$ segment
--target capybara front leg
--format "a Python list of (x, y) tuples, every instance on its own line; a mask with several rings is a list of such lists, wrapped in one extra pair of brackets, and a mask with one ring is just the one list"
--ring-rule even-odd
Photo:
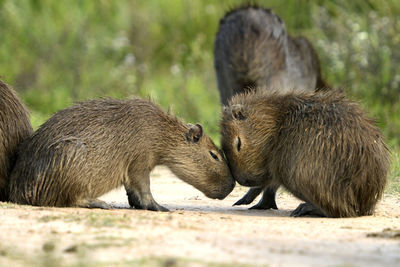
[(276, 192), (279, 186), (275, 186), (270, 185), (272, 186), (267, 186), (264, 188), (262, 197), (258, 203), (250, 208), (251, 209), (258, 209), (262, 210), (271, 209), (278, 209), (275, 198), (276, 198)]
[(168, 209), (158, 204), (154, 199), (151, 193), (150, 186), (150, 181), (149, 172), (144, 173), (141, 175), (135, 174), (134, 171), (130, 171), (129, 181), (125, 184), (125, 188), (127, 192), (128, 198), (129, 203), (131, 207), (135, 207), (137, 209), (142, 209), (156, 211), (168, 211)]

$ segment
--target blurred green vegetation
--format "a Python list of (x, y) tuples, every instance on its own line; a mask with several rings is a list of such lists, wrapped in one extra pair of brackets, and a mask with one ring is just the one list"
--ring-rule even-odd
[[(220, 105), (213, 65), (213, 44), (219, 20), (227, 10), (246, 1), (178, 0), (160, 1), (104, 0), (98, 1), (0, 0), (0, 77), (17, 90), (32, 113), (32, 121), (35, 128), (45, 121), (51, 114), (79, 100), (106, 96), (125, 98), (135, 96), (150, 96), (166, 109), (170, 106), (175, 113), (189, 122), (201, 122), (209, 134), (217, 141)], [(275, 0), (271, 1), (257, 1), (262, 5), (272, 8), (285, 22), (290, 34), (307, 36), (314, 45), (321, 59), (323, 73), (328, 83), (335, 87), (342, 88), (354, 99), (358, 100), (378, 122), (386, 136), (389, 146), (397, 150), (400, 145), (400, 67), (400, 1), (396, 0), (348, 0), (285, 1)]]
[(388, 185), (386, 189), (386, 192), (400, 196), (400, 154), (398, 151), (392, 154), (391, 171), (391, 172), (388, 177)]

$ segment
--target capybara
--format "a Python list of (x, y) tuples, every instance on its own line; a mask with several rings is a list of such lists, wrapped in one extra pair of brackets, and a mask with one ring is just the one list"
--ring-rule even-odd
[(29, 119), (28, 111), (19, 99), (13, 89), (0, 80), (0, 201), (8, 201), (9, 199), (8, 195), (9, 191), (9, 179), (10, 173), (15, 161), (15, 158), (18, 145), (24, 140), (29, 137), (32, 132), (32, 128)]
[(103, 99), (86, 101), (60, 111), (43, 124), (21, 147), (16, 163), (11, 175), (10, 197), (15, 203), (43, 206), (76, 206), (92, 208), (110, 208), (107, 204), (96, 198), (124, 184), (130, 206), (140, 209), (163, 211), (167, 210), (154, 200), (151, 193), (149, 175), (151, 170), (157, 165), (166, 165), (181, 179), (203, 192), (207, 197), (222, 199), (231, 192), (235, 184), (224, 156), (208, 136), (204, 134), (200, 124), (187, 124), (174, 116), (164, 112), (152, 102), (140, 99), (126, 100)]
[[(221, 103), (226, 105), (233, 95), (250, 90), (268, 90), (275, 89), (283, 91), (293, 90), (324, 90), (329, 87), (322, 78), (318, 56), (310, 42), (304, 37), (293, 38), (287, 33), (284, 22), (270, 10), (253, 4), (245, 4), (226, 13), (220, 21), (219, 29), (216, 37), (214, 49), (214, 61)], [(263, 196), (259, 203), (251, 209), (277, 209), (275, 198), (277, 187), (267, 187), (263, 188), (253, 188), (241, 199), (233, 205), (249, 204), (263, 191)]]
[(282, 185), (290, 192), (305, 202), (292, 212), (292, 216), (312, 215), (334, 217), (352, 217), (372, 214), (377, 201), (381, 198), (386, 183), (389, 166), (389, 153), (384, 143), (381, 133), (372, 120), (368, 118), (358, 104), (347, 99), (341, 93), (332, 90), (325, 92), (303, 92), (295, 91), (283, 93), (278, 91), (264, 92), (250, 92), (234, 96), (228, 106), (224, 108), (221, 124), (222, 146), (227, 158), (234, 179), (244, 186), (266, 186), (275, 187)]
[(273, 89), (286, 90), (296, 89), (313, 91), (317, 88), (322, 88), (327, 86), (322, 79), (318, 56), (309, 41), (303, 37), (292, 38), (287, 32), (283, 21), (270, 10), (253, 5), (246, 4), (230, 11), (221, 19), (214, 46), (214, 63), (222, 105), (226, 105), (232, 96), (252, 88), (267, 90)]

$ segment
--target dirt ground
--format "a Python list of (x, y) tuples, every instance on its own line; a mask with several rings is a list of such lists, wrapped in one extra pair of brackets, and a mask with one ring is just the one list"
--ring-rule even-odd
[(170, 212), (154, 212), (129, 209), (125, 193), (122, 188), (109, 193), (101, 198), (114, 205), (115, 209), (109, 210), (70, 208), (47, 208), (23, 206), (0, 202), (1, 223), (0, 228), (0, 266), (117, 266), (210, 266), (241, 265), (250, 266), (257, 265), (280, 266), (400, 266), (400, 198), (386, 195), (378, 206), (374, 216), (341, 219), (319, 218), (289, 218), (290, 211), (298, 205), (299, 201), (284, 191), (280, 191), (277, 198), (278, 210), (259, 211), (248, 210), (248, 206), (232, 206), (248, 189), (238, 186), (224, 201), (208, 199), (200, 192), (179, 180), (164, 167), (160, 167), (152, 172), (152, 190), (156, 201), (170, 209)]

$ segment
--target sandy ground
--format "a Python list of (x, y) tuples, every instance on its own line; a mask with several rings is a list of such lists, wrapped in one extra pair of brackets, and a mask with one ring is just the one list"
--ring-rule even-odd
[(278, 210), (259, 211), (246, 209), (250, 206), (231, 207), (248, 189), (239, 186), (223, 201), (208, 199), (200, 192), (179, 180), (165, 168), (160, 167), (152, 172), (152, 189), (154, 197), (158, 203), (169, 208), (171, 212), (154, 212), (129, 209), (125, 193), (122, 188), (101, 197), (116, 208), (112, 210), (61, 208), (47, 208), (23, 206), (0, 202), (1, 223), (0, 228), (0, 266), (61, 266), (78, 265), (83, 266), (140, 265), (163, 266), (246, 265), (290, 266), (400, 266), (400, 200), (393, 196), (385, 196), (378, 206), (374, 216), (341, 219), (319, 218), (289, 218), (290, 211), (298, 205), (299, 201), (286, 192), (280, 191), (277, 198)]

